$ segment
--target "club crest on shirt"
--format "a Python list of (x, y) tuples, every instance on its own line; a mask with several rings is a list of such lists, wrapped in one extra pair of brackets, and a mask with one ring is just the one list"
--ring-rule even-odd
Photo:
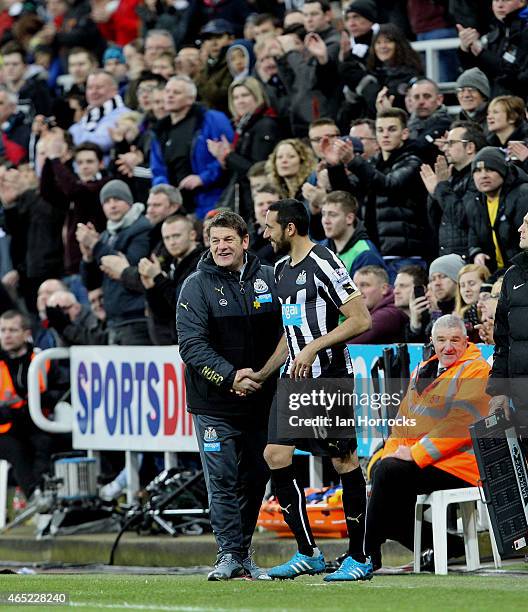
[(266, 283), (263, 279), (256, 279), (254, 282), (254, 289), (255, 293), (265, 293), (269, 291), (268, 285)]
[(218, 436), (216, 431), (214, 427), (207, 427), (204, 432), (204, 441), (207, 442), (214, 442), (218, 440)]
[(220, 299), (219, 301), (219, 305), (223, 306), (227, 306), (228, 305), (228, 301), (225, 299)]
[(302, 285), (306, 284), (306, 271), (304, 270), (302, 270), (299, 274), (296, 280), (296, 285)]

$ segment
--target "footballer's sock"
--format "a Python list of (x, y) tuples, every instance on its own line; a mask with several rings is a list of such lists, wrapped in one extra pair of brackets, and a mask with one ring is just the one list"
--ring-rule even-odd
[(366, 503), (366, 486), (362, 470), (358, 467), (352, 471), (340, 475), (343, 489), (342, 501), (344, 510), (349, 538), (349, 547), (348, 554), (361, 564), (365, 562), (364, 546)]
[(312, 556), (316, 547), (307, 516), (306, 505), (306, 501), (303, 489), (299, 486), (295, 477), (295, 471), (292, 465), (286, 467), (277, 469), (271, 471), (272, 482), (283, 514), (284, 519), (294, 535), (296, 539), (300, 553), (308, 556)]

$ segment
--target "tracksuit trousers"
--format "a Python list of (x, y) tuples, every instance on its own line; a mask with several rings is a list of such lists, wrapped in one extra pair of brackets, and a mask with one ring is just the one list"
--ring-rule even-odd
[(194, 426), (198, 441), (208, 495), (211, 526), (215, 535), (219, 553), (229, 552), (242, 561), (248, 554), (269, 475), (269, 470), (263, 457), (263, 452), (267, 442), (267, 424), (255, 424), (255, 420), (250, 418), (222, 418), (205, 415), (193, 415)]

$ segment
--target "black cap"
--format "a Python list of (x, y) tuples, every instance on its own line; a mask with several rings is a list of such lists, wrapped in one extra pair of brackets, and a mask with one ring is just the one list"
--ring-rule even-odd
[(200, 37), (205, 38), (209, 36), (219, 35), (226, 34), (235, 35), (235, 29), (234, 25), (230, 22), (224, 19), (215, 19), (210, 21), (201, 29), (200, 33)]

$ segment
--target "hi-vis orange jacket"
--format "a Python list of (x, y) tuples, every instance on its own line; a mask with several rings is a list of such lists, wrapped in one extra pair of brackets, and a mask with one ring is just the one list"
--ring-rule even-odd
[[(490, 367), (482, 357), (480, 351), (473, 343), (469, 343), (467, 348), (461, 358), (440, 376), (434, 380), (419, 394), (416, 388), (419, 371), (426, 365), (438, 360), (436, 356), (423, 363), (412, 373), (409, 387), (400, 407), (397, 424), (393, 429), (383, 451), (383, 458), (395, 452), (399, 446), (411, 447), (412, 458), (422, 468), (432, 465), (468, 482), (476, 486), (479, 479), (479, 474), (468, 428), (472, 423), (488, 414), (488, 404), (490, 397), (485, 393)], [(416, 422), (415, 426), (410, 424), (413, 418)]]
[[(4, 361), (0, 361), (0, 402), (10, 402), (13, 398), (17, 396), (17, 392), (14, 386), (12, 378), (8, 368)], [(46, 381), (41, 370), (39, 370), (39, 382), (40, 392), (43, 393), (46, 389)], [(12, 428), (12, 422), (8, 422), (0, 425), (0, 434), (5, 434)], [(20, 409), (27, 405), (27, 401), (23, 399), (11, 405), (11, 409)], [(46, 360), (46, 373), (49, 372), (50, 366), (50, 362)], [(31, 356), (31, 361), (35, 357), (34, 352)]]

